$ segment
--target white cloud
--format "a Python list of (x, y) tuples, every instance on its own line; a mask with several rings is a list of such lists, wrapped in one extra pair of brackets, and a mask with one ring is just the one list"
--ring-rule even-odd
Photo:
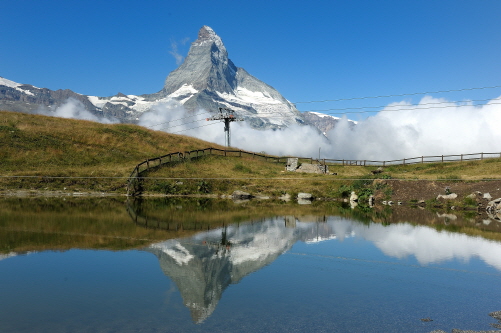
[(501, 246), (499, 243), (478, 237), (474, 237), (462, 234), (445, 232), (439, 232), (427, 226), (413, 226), (409, 224), (393, 224), (387, 227), (377, 224), (372, 224), (370, 228), (357, 225), (353, 225), (356, 235), (372, 242), (386, 255), (401, 259), (410, 256), (414, 256), (419, 263), (423, 265), (434, 264), (446, 261), (455, 260), (460, 260), (466, 262), (474, 258), (478, 258), (501, 271)]
[(93, 121), (107, 124), (120, 122), (114, 118), (99, 117), (86, 110), (84, 105), (79, 101), (73, 98), (69, 98), (66, 102), (57, 108), (53, 111), (42, 109), (37, 110), (37, 113), (43, 115), (56, 117), (77, 119)]
[(338, 158), (383, 160), (407, 158), (431, 155), (454, 154), (486, 152), (498, 152), (501, 138), (501, 107), (496, 99), (483, 106), (474, 106), (469, 103), (465, 105), (460, 105), (441, 99), (426, 96), (416, 106), (406, 102), (392, 103), (383, 110), (390, 110), (401, 109), (397, 112), (379, 112), (376, 116), (365, 119), (352, 128), (348, 126), (340, 126), (329, 132), (328, 136), (332, 143), (330, 155)]
[[(461, 105), (427, 96), (416, 105), (405, 102), (394, 103), (387, 106), (384, 110), (394, 110), (398, 107), (398, 112), (380, 112), (374, 116), (358, 122), (358, 125), (353, 127), (346, 118), (342, 118), (335, 128), (327, 134), (328, 139), (315, 129), (308, 126), (294, 125), (282, 130), (257, 130), (252, 128), (245, 122), (235, 122), (230, 125), (232, 146), (251, 151), (280, 155), (291, 155), (317, 158), (320, 147), (321, 158), (346, 159), (387, 160), (426, 156), (488, 152), (498, 152), (501, 139), (501, 106), (496, 99), (483, 106), (474, 106), (469, 103)], [(158, 103), (152, 111), (145, 113), (140, 119), (140, 125), (159, 130), (191, 136), (224, 145), (225, 135), (222, 122), (206, 122), (205, 118), (210, 115), (206, 110), (200, 110), (195, 113), (187, 113), (179, 103)]]
[(180, 45), (185, 45), (189, 40), (189, 38), (185, 38), (178, 42), (174, 40), (171, 40), (171, 50), (168, 52), (175, 58), (176, 62), (176, 65), (180, 65), (183, 62), (184, 58), (179, 52), (178, 47)]

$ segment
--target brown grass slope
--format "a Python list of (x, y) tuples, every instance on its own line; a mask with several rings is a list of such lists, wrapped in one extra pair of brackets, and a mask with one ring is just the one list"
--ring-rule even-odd
[[(1, 184), (4, 188), (55, 189), (65, 186), (79, 186), (85, 189), (104, 191), (123, 189), (124, 179), (87, 179), (59, 180), (47, 177), (59, 176), (64, 177), (127, 177), (136, 165), (146, 159), (174, 152), (211, 147), (224, 148), (217, 145), (191, 137), (150, 130), (139, 126), (127, 124), (102, 124), (94, 122), (2, 111), (0, 111), (0, 166)], [(7, 176), (40, 176), (40, 178), (7, 178)]]
[[(106, 125), (93, 122), (0, 111), (0, 181), (0, 192), (14, 189), (43, 190), (96, 191), (125, 193), (126, 178), (137, 164), (147, 159), (174, 152), (213, 147), (224, 149), (220, 146), (190, 137), (149, 130), (139, 126), (122, 124)], [(337, 176), (284, 172), (284, 163), (276, 163), (249, 157), (222, 157), (210, 156), (162, 168), (146, 173), (151, 178), (145, 185), (146, 192), (161, 194), (230, 194), (235, 190), (242, 190), (256, 194), (278, 196), (285, 193), (310, 192), (318, 196), (327, 197), (339, 197), (339, 186), (351, 184), (355, 178), (386, 178), (412, 180), (424, 185), (426, 181), (475, 181), (501, 178), (501, 159), (497, 158), (478, 161), (420, 164), (386, 167), (383, 173), (374, 176), (371, 172), (375, 167), (331, 165), (330, 172), (336, 172)], [(33, 178), (13, 176), (34, 176)]]

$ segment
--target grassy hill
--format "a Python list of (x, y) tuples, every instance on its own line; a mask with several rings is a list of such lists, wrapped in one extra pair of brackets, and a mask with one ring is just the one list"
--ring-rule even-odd
[[(42, 189), (52, 190), (68, 187), (99, 191), (122, 191), (126, 180), (109, 178), (67, 179), (58, 179), (43, 177), (127, 177), (136, 165), (146, 159), (171, 152), (212, 147), (224, 148), (214, 144), (189, 137), (150, 130), (136, 125), (122, 124), (107, 125), (94, 122), (11, 112), (0, 111), (0, 172), (3, 177), (0, 184), (5, 188)], [(7, 176), (40, 176), (35, 178), (4, 178)]]
[[(55, 190), (112, 192), (125, 193), (126, 178), (137, 164), (147, 159), (174, 152), (213, 147), (224, 149), (220, 146), (190, 137), (149, 130), (140, 126), (124, 124), (105, 125), (93, 122), (0, 111), (0, 184), (2, 189)], [(299, 192), (308, 192), (325, 197), (338, 197), (350, 188), (361, 189), (369, 184), (355, 179), (377, 178), (390, 179), (462, 181), (489, 179), (499, 179), (501, 174), (501, 159), (497, 158), (478, 161), (420, 164), (386, 167), (383, 173), (375, 176), (370, 173), (376, 167), (350, 166), (331, 166), (329, 170), (337, 176), (284, 172), (284, 163), (276, 163), (250, 157), (228, 157), (208, 156), (148, 172), (149, 180), (145, 182), (146, 193), (167, 194), (230, 194), (235, 190), (243, 190), (255, 194), (278, 196), (287, 193), (293, 196)]]

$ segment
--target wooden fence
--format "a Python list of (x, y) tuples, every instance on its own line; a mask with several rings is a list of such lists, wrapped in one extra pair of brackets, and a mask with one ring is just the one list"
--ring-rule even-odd
[(348, 166), (352, 165), (365, 166), (374, 166), (381, 167), (393, 165), (406, 165), (424, 163), (440, 163), (458, 161), (482, 160), (488, 158), (501, 158), (501, 153), (476, 153), (472, 154), (445, 155), (431, 156), (422, 156), (410, 158), (406, 158), (397, 160), (380, 161), (368, 160), (356, 160), (322, 159), (323, 164)]
[[(136, 166), (128, 178), (127, 191), (128, 196), (140, 194), (142, 191), (142, 184), (143, 174), (150, 169), (157, 168), (163, 165), (183, 162), (209, 155), (215, 155), (227, 157), (239, 157), (246, 156), (254, 158), (259, 158), (267, 161), (279, 163), (285, 163), (288, 157), (279, 157), (250, 152), (239, 150), (226, 150), (214, 148), (207, 148), (203, 149), (183, 152), (177, 152), (168, 154), (143, 161)], [(312, 157), (305, 160), (313, 161)]]
[[(133, 196), (142, 193), (142, 186), (143, 174), (149, 170), (159, 167), (163, 165), (179, 163), (199, 158), (204, 156), (213, 155), (228, 157), (241, 157), (245, 156), (278, 163), (286, 163), (288, 158), (293, 156), (284, 156), (280, 157), (267, 155), (239, 150), (226, 150), (214, 148), (207, 148), (203, 149), (171, 153), (143, 161), (136, 166), (128, 178), (127, 189), (127, 196)], [(321, 165), (352, 166), (367, 166), (380, 167), (400, 165), (408, 165), (422, 163), (440, 163), (458, 161), (482, 160), (488, 158), (501, 158), (501, 153), (476, 153), (472, 154), (447, 155), (429, 156), (423, 156), (393, 160), (384, 161), (364, 160), (334, 159), (318, 159), (302, 157), (298, 157), (300, 163), (317, 163)]]

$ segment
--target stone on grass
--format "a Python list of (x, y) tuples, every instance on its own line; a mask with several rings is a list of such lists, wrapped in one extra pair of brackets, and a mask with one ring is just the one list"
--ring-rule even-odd
[(457, 194), (455, 193), (449, 193), (451, 194), (443, 195), (438, 195), (436, 199), (437, 200), (441, 199), (448, 200), (452, 200), (457, 198)]
[(254, 198), (252, 197), (254, 196), (249, 193), (237, 190), (232, 193), (232, 199), (242, 200), (249, 199)]

